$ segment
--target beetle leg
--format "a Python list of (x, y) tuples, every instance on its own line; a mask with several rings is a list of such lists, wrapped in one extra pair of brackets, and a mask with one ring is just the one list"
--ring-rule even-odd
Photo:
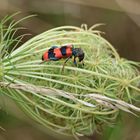
[(84, 66), (84, 61), (82, 61), (82, 65)]
[(76, 57), (74, 57), (74, 65), (77, 66)]
[(63, 64), (62, 71), (63, 72), (64, 71), (64, 67), (67, 62), (71, 57), (68, 57)]

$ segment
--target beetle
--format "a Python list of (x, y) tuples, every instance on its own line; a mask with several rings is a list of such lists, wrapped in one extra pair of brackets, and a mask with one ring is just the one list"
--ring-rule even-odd
[(61, 47), (55, 46), (53, 46), (45, 52), (42, 56), (42, 60), (43, 62), (46, 61), (57, 61), (63, 58), (66, 59), (63, 65), (63, 68), (65, 64), (70, 58), (74, 57), (74, 61), (73, 61), (75, 66), (77, 66), (76, 58), (78, 58), (80, 63), (81, 61), (84, 66), (83, 60), (85, 55), (84, 51), (80, 48), (74, 48), (73, 45), (65, 45), (63, 46), (59, 46)]

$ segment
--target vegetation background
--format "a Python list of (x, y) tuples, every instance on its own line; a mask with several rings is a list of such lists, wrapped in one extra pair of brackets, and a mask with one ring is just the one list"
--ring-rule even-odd
[[(37, 14), (37, 16), (23, 22), (19, 25), (27, 28), (28, 29), (20, 32), (29, 33), (33, 34), (24, 38), (23, 42), (36, 35), (44, 31), (57, 26), (66, 25), (71, 25), (80, 26), (83, 22), (90, 26), (97, 23), (105, 23), (105, 25), (99, 28), (106, 33), (104, 36), (118, 51), (121, 56), (126, 58), (130, 60), (140, 61), (140, 38), (139, 40), (140, 32), (140, 4), (139, 0), (110, 0), (106, 1), (100, 0), (62, 0), (0, 0), (0, 19), (6, 15), (19, 11), (22, 13), (15, 17), (13, 17), (17, 20), (31, 14)], [(46, 135), (45, 130), (42, 131), (42, 129), (35, 126), (34, 123), (21, 112), (12, 101), (2, 96), (0, 99), (1, 106), (0, 115), (0, 124), (5, 130), (0, 129), (0, 140), (38, 140), (53, 140), (53, 137)], [(140, 119), (126, 113), (121, 113), (121, 120), (118, 120), (117, 124), (112, 128), (106, 127), (103, 134), (94, 134), (93, 136), (86, 138), (81, 138), (81, 140), (88, 140), (86, 139), (95, 140), (140, 140)]]

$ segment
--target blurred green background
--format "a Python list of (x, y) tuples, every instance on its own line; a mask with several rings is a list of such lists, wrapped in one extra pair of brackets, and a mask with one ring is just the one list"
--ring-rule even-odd
[[(9, 15), (18, 11), (21, 11), (21, 13), (15, 17), (15, 21), (31, 14), (35, 14), (38, 15), (19, 24), (28, 29), (18, 32), (20, 33), (29, 33), (33, 34), (24, 38), (23, 43), (30, 38), (38, 34), (51, 28), (63, 25), (70, 25), (79, 26), (83, 23), (86, 23), (89, 27), (97, 23), (105, 23), (106, 25), (98, 28), (106, 33), (104, 36), (109, 42), (111, 42), (118, 51), (121, 56), (126, 58), (130, 60), (140, 61), (140, 4), (139, 0), (101, 0), (0, 0), (0, 18), (1, 18), (8, 14)], [(1, 103), (0, 118), (0, 124), (5, 130), (0, 129), (0, 140), (50, 140), (56, 139), (51, 136), (44, 129), (37, 125), (23, 114), (16, 106), (11, 100), (1, 96), (0, 103)], [(95, 140), (140, 140), (140, 118), (121, 112), (120, 116), (116, 124), (112, 127), (104, 127), (104, 134), (99, 134), (95, 133), (90, 137), (79, 138), (82, 140), (88, 140), (86, 139)], [(61, 137), (58, 139), (66, 139)], [(69, 140), (73, 140), (70, 137)]]

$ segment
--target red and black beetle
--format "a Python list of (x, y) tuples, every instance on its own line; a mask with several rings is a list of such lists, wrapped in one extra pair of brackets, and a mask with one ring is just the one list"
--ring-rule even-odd
[[(79, 60), (79, 62), (83, 61), (85, 55), (82, 49), (80, 48), (74, 48), (73, 45), (67, 45), (59, 47), (57, 46), (53, 46), (44, 53), (42, 57), (42, 61), (57, 61), (63, 58), (64, 58), (66, 59), (64, 63), (65, 64), (70, 58), (74, 57), (74, 63), (76, 67), (77, 65), (76, 58), (80, 59)], [(84, 63), (83, 64), (84, 66)]]

